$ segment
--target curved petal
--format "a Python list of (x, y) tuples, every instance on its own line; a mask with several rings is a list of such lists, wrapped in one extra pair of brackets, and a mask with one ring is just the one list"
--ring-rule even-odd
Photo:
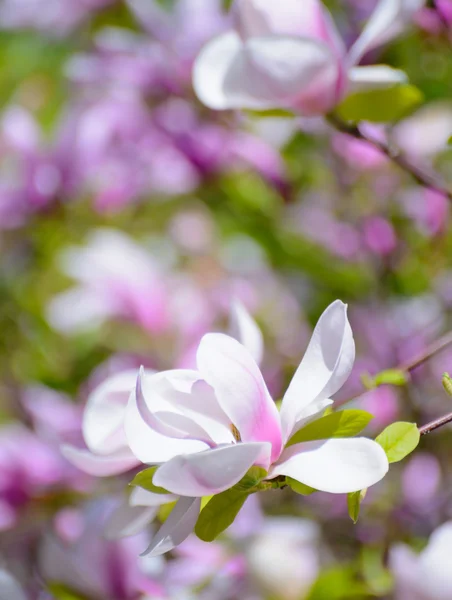
[(328, 47), (323, 43), (312, 39), (283, 36), (256, 37), (243, 44), (236, 33), (229, 33), (215, 39), (205, 46), (198, 57), (194, 67), (193, 80), (196, 93), (202, 102), (213, 109), (243, 108), (256, 109), (291, 107), (305, 109), (304, 104), (308, 103), (313, 111), (316, 105), (320, 114), (326, 101), (329, 105), (338, 85), (339, 71), (337, 61)]
[(357, 64), (363, 56), (369, 51), (391, 40), (400, 34), (411, 21), (415, 13), (424, 6), (426, 0), (380, 0), (377, 6), (359, 37), (349, 51), (348, 59), (350, 65)]
[(110, 476), (126, 472), (137, 466), (139, 462), (131, 452), (126, 449), (116, 453), (108, 455), (95, 455), (88, 450), (82, 449), (67, 445), (61, 447), (61, 454), (72, 464), (84, 472), (94, 476)]
[(240, 434), (243, 442), (270, 442), (272, 446), (272, 461), (277, 459), (282, 449), (281, 429), (278, 410), (269, 393), (259, 368), (246, 348), (229, 336), (222, 334), (207, 334), (202, 338), (197, 354), (197, 361), (199, 370), (203, 377), (213, 388), (220, 405)]
[[(146, 424), (157, 433), (171, 438), (184, 439), (193, 439), (205, 442), (210, 445), (212, 441), (210, 437), (207, 433), (195, 420), (177, 412), (172, 410), (169, 404), (167, 410), (152, 410), (149, 406), (144, 395), (143, 388), (144, 369), (141, 367), (136, 383), (135, 395), (137, 407), (141, 417)], [(155, 387), (149, 384), (148, 389), (149, 404), (155, 403), (156, 399), (160, 391), (160, 401), (165, 394), (165, 392), (157, 388), (162, 382), (162, 374), (159, 374), (150, 380), (156, 383)], [(168, 393), (175, 391), (170, 389)], [(170, 396), (166, 399), (171, 400)]]
[(137, 376), (137, 369), (125, 371), (109, 378), (102, 383), (90, 394), (84, 411), (82, 431), (87, 446), (94, 454), (109, 454), (118, 450), (126, 445), (123, 427), (126, 407), (130, 394), (134, 388)]
[(353, 366), (355, 355), (355, 346), (352, 332), (347, 316), (347, 306), (338, 300), (330, 305), (321, 316), (316, 326), (305, 354), (284, 396), (281, 408), (281, 417), (284, 440), (287, 440), (294, 428), (297, 421), (303, 418), (306, 413), (311, 413), (309, 406), (312, 402), (329, 398), (340, 389), (347, 379)]
[(0, 572), (0, 600), (27, 600), (26, 596), (17, 582), (8, 572), (2, 569)]
[(338, 438), (325, 441), (300, 443), (290, 447), (283, 453), (280, 460), (271, 471), (271, 478), (281, 475), (288, 476), (318, 490), (333, 493), (347, 493), (362, 490), (380, 481), (388, 471), (389, 466), (385, 452), (378, 443), (366, 438)]
[(192, 496), (201, 497), (219, 493), (233, 486), (245, 475), (249, 468), (258, 462), (264, 462), (268, 469), (269, 443), (240, 443), (210, 450), (193, 455), (179, 456), (161, 466), (156, 472), (153, 478), (155, 485), (161, 486), (173, 493), (183, 496)]
[(158, 433), (149, 427), (143, 420), (138, 409), (135, 394), (131, 394), (126, 411), (125, 426), (125, 432), (129, 447), (138, 460), (145, 464), (159, 464), (167, 461), (180, 454), (186, 454), (194, 452), (199, 452), (209, 447), (203, 442), (196, 440), (171, 438)]
[(157, 532), (148, 548), (142, 554), (142, 556), (157, 556), (168, 552), (181, 543), (193, 532), (200, 510), (201, 498), (191, 498), (187, 497), (179, 500), (158, 532)]
[(345, 51), (345, 47), (330, 14), (320, 0), (285, 0), (283, 7), (278, 3), (265, 0), (238, 0), (235, 4), (235, 12), (237, 27), (242, 39), (246, 40), (252, 37), (270, 35), (286, 35), (310, 38), (327, 43), (332, 49), (342, 55)]
[(398, 69), (394, 69), (385, 65), (372, 65), (370, 66), (354, 67), (350, 69), (348, 73), (349, 85), (348, 92), (353, 92), (366, 91), (366, 90), (386, 88), (408, 81), (407, 75), (402, 71)]
[(244, 305), (238, 300), (234, 300), (231, 306), (230, 317), (230, 335), (239, 341), (250, 353), (258, 365), (262, 362), (264, 350), (264, 346), (262, 333), (257, 324), (246, 309)]
[(135, 535), (140, 532), (153, 521), (158, 511), (158, 507), (131, 506), (126, 498), (111, 514), (106, 523), (104, 533), (106, 538), (110, 540), (118, 539)]
[(171, 438), (194, 439), (205, 442), (208, 446), (213, 446), (223, 443), (230, 443), (234, 441), (230, 426), (230, 421), (222, 410), (211, 387), (201, 379), (201, 374), (195, 371), (187, 370), (177, 370), (162, 372), (146, 378), (141, 370), (136, 384), (135, 395), (138, 409), (143, 420), (148, 426), (156, 432)]

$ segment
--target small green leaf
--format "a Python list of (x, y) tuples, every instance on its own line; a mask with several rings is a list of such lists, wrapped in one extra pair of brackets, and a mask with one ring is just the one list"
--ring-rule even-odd
[(158, 511), (158, 517), (161, 522), (164, 523), (169, 516), (175, 506), (177, 502), (178, 501), (175, 501), (161, 505)]
[(246, 110), (245, 112), (249, 115), (254, 117), (265, 118), (293, 118), (296, 116), (294, 112), (285, 109), (275, 108), (276, 109), (258, 110)]
[(159, 467), (155, 466), (144, 470), (140, 472), (135, 476), (130, 485), (140, 487), (144, 489), (153, 493), (160, 494), (169, 494), (169, 492), (163, 488), (154, 485), (152, 481), (154, 475), (158, 468)]
[(401, 386), (406, 385), (409, 381), (409, 375), (407, 372), (400, 369), (389, 369), (381, 372), (374, 376), (374, 381), (376, 386), (388, 384), (397, 386)]
[(65, 586), (61, 584), (57, 583), (50, 583), (48, 586), (48, 590), (51, 592), (52, 596), (55, 600), (85, 600), (85, 596), (83, 596), (71, 590)]
[(336, 112), (341, 119), (354, 122), (365, 121), (383, 123), (396, 121), (408, 115), (423, 102), (424, 97), (421, 91), (413, 85), (407, 84), (400, 84), (384, 89), (377, 89), (357, 92), (350, 95), (336, 108)]
[(203, 541), (210, 542), (231, 525), (250, 493), (257, 490), (253, 490), (268, 473), (263, 469), (258, 467), (252, 467), (240, 482), (228, 490), (212, 497), (212, 498), (201, 511), (195, 527), (195, 533)]
[(353, 598), (367, 598), (367, 592), (366, 586), (358, 579), (353, 569), (349, 567), (333, 567), (329, 569), (323, 569), (307, 597), (307, 600), (349, 600)]
[(416, 448), (419, 443), (420, 438), (420, 434), (416, 424), (405, 422), (396, 422), (387, 427), (375, 440), (384, 449), (390, 463), (399, 462), (412, 452)]
[(308, 424), (293, 435), (286, 446), (290, 446), (297, 443), (334, 438), (338, 438), (351, 437), (359, 433), (366, 427), (373, 417), (370, 413), (362, 410), (352, 409), (341, 411), (324, 416)]
[(305, 496), (310, 495), (318, 491), (316, 489), (306, 485), (296, 480), (286, 476), (286, 483), (290, 486), (293, 491), (297, 493)]
[(366, 489), (359, 491), (347, 494), (347, 500), (348, 512), (350, 517), (355, 524), (357, 523), (359, 517), (361, 504), (368, 490)]
[(444, 373), (442, 379), (442, 384), (444, 389), (449, 396), (452, 396), (452, 379), (449, 374), (450, 373)]

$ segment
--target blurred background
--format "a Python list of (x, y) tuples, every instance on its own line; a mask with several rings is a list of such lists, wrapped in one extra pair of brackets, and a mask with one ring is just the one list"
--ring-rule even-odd
[[(231, 112), (212, 113), (196, 100), (191, 85), (191, 64), (205, 42), (231, 25), (227, 2), (205, 0), (0, 0), (0, 567), (21, 598), (73, 600), (203, 599), (328, 600), (355, 598), (415, 598), (403, 591), (404, 581), (418, 571), (429, 535), (452, 517), (452, 437), (446, 428), (422, 441), (417, 452), (368, 493), (357, 526), (348, 518), (346, 498), (319, 493), (305, 498), (284, 490), (250, 498), (235, 525), (212, 545), (190, 538), (170, 555), (160, 559), (139, 558), (151, 531), (122, 540), (105, 541), (101, 524), (121, 499), (131, 476), (98, 479), (82, 473), (63, 458), (59, 445), (68, 442), (82, 447), (81, 418), (88, 394), (110, 375), (141, 366), (157, 369), (193, 366), (196, 347), (205, 331), (228, 331), (231, 300), (239, 298), (260, 325), (265, 339), (264, 373), (274, 398), (280, 398), (306, 347), (314, 323), (326, 306), (337, 297), (347, 303), (357, 346), (356, 369), (339, 399), (360, 395), (354, 404), (375, 414), (368, 433), (374, 436), (395, 419), (424, 423), (452, 409), (440, 382), (443, 371), (452, 370), (452, 347), (414, 370), (406, 387), (384, 386), (365, 392), (359, 376), (406, 364), (452, 327), (452, 243), (448, 198), (422, 187), (370, 145), (333, 130), (323, 119), (267, 117)], [(403, 69), (423, 94), (424, 102), (412, 115), (386, 128), (386, 133), (416, 165), (431, 164), (452, 186), (452, 99), (451, 6), (447, 0), (420, 9), (409, 32), (367, 59)], [(355, 39), (376, 3), (369, 0), (326, 1), (348, 45)], [(430, 584), (422, 599), (452, 599), (452, 568), (448, 578), (437, 552), (423, 572)], [(15, 600), (11, 586), (0, 598)], [(437, 577), (445, 579), (435, 592)]]

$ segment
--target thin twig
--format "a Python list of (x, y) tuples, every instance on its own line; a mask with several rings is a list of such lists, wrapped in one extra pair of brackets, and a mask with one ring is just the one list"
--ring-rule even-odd
[(452, 192), (442, 180), (438, 174), (415, 165), (397, 148), (391, 144), (382, 141), (367, 133), (363, 133), (358, 126), (346, 123), (340, 119), (335, 115), (328, 115), (328, 122), (339, 131), (349, 135), (359, 140), (364, 141), (372, 145), (381, 152), (404, 171), (410, 174), (415, 181), (422, 186), (438, 193), (446, 197), (452, 202)]
[(452, 330), (434, 342), (424, 351), (412, 360), (400, 367), (400, 370), (407, 372), (410, 372), (452, 344)]
[[(452, 344), (452, 331), (450, 331), (434, 342), (425, 350), (413, 359), (405, 364), (395, 368), (408, 374), (409, 373), (416, 368)], [(360, 392), (356, 393), (353, 397), (335, 401), (334, 405), (336, 409), (357, 399), (363, 394), (371, 390), (363, 389)]]
[(420, 435), (424, 435), (428, 434), (437, 429), (447, 424), (452, 422), (452, 413), (443, 416), (419, 428)]

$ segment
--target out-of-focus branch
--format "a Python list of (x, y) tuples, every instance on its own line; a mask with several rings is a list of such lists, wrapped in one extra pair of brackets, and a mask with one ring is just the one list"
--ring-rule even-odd
[[(408, 374), (416, 368), (426, 362), (431, 358), (452, 344), (452, 331), (450, 331), (431, 344), (420, 354), (410, 361), (394, 369)], [(357, 399), (368, 390), (367, 389), (363, 389), (351, 398), (336, 401), (334, 407), (338, 408), (352, 401)]]
[(372, 145), (381, 152), (394, 163), (398, 165), (401, 169), (410, 174), (415, 181), (422, 186), (445, 196), (452, 202), (452, 192), (442, 180), (439, 174), (413, 164), (399, 149), (390, 143), (384, 142), (367, 133), (362, 132), (359, 126), (346, 123), (340, 119), (335, 115), (328, 115), (328, 121), (336, 130), (349, 135), (359, 140), (364, 141)]
[(447, 424), (452, 422), (452, 413), (443, 416), (419, 428), (420, 435), (424, 435), (428, 434), (437, 429)]

